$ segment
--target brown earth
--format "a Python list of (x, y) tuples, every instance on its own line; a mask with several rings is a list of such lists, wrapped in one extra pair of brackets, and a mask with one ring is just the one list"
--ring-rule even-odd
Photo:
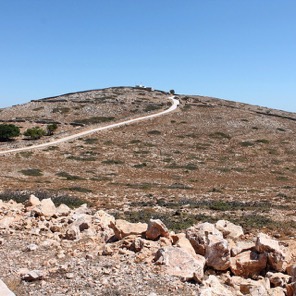
[[(281, 238), (294, 238), (296, 222), (295, 217), (296, 170), (295, 113), (291, 113), (207, 97), (178, 95), (181, 103), (180, 108), (170, 114), (151, 120), (97, 133), (74, 141), (43, 149), (9, 154), (1, 156), (0, 186), (4, 198), (16, 196), (18, 191), (29, 193), (43, 192), (43, 194), (69, 196), (75, 199), (87, 200), (93, 207), (106, 210), (117, 217), (121, 217), (133, 222), (148, 221), (150, 217), (162, 219), (170, 229), (179, 230), (184, 229), (199, 221), (215, 221), (221, 219), (226, 219), (243, 226), (245, 230), (254, 232), (263, 231)], [(0, 120), (20, 125), (22, 132), (27, 128), (35, 125), (44, 126), (50, 122), (58, 122), (60, 126), (53, 137), (57, 138), (92, 127), (94, 122), (104, 125), (164, 109), (169, 105), (168, 93), (124, 87), (78, 93), (40, 100), (4, 109), (0, 113)], [(12, 142), (1, 143), (0, 150), (40, 143), (19, 138)], [(45, 137), (39, 141), (47, 141), (49, 137)]]

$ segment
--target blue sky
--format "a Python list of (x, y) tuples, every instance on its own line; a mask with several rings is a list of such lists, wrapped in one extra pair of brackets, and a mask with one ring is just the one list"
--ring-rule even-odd
[(296, 112), (296, 0), (185, 0), (151, 0), (147, 1), (125, 0), (110, 0), (106, 1), (94, 0), (0, 0), (0, 107), (26, 102), (33, 99), (57, 95), (68, 92), (114, 86), (142, 84), (165, 90), (175, 89), (176, 93), (205, 95)]

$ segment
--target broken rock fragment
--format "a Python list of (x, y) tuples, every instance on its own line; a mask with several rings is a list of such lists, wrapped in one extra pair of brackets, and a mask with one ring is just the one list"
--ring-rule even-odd
[(218, 220), (215, 225), (217, 229), (223, 233), (224, 238), (229, 238), (236, 239), (240, 237), (245, 234), (244, 233), (242, 227), (234, 224), (229, 221), (225, 220)]
[(243, 277), (247, 278), (248, 277), (252, 277), (257, 276), (266, 268), (267, 260), (267, 256), (264, 252), (260, 254), (254, 251), (248, 251), (241, 253), (236, 256), (231, 258), (230, 261), (230, 268), (234, 275)]
[(110, 223), (110, 227), (114, 230), (115, 237), (119, 240), (122, 239), (127, 236), (134, 235), (141, 235), (146, 232), (147, 228), (147, 224), (145, 223), (131, 223), (127, 221), (121, 219), (117, 219), (116, 221), (115, 219), (115, 224), (112, 220)]
[(146, 232), (146, 237), (147, 239), (156, 240), (160, 237), (166, 237), (168, 238), (170, 236), (169, 231), (165, 225), (162, 221), (158, 219), (154, 220), (155, 219), (150, 219), (150, 220), (148, 223), (148, 228)]
[(215, 225), (207, 222), (203, 223), (201, 223), (194, 225), (186, 230), (186, 236), (189, 240), (193, 247), (196, 253), (204, 256), (206, 252), (206, 247), (212, 242), (217, 242), (217, 240), (223, 240), (223, 233), (216, 229)]

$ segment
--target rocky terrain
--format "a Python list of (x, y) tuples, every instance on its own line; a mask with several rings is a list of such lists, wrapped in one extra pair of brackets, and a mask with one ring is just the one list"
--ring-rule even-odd
[[(244, 234), (242, 227), (221, 219), (214, 224), (205, 222), (196, 224), (180, 233), (171, 232), (161, 220), (151, 218), (148, 223), (131, 223), (125, 220), (115, 218), (104, 211), (88, 208), (86, 204), (72, 210), (63, 203), (56, 207), (51, 199), (39, 199), (32, 194), (24, 205), (11, 201), (0, 203), (1, 257), (1, 276), (14, 295), (155, 295), (292, 295), (296, 294), (296, 241), (280, 242), (262, 233), (255, 236)], [(0, 295), (13, 295), (9, 292)]]
[[(201, 96), (177, 95), (182, 105), (177, 110), (159, 118), (96, 133), (73, 141), (41, 149), (1, 155), (0, 190), (1, 208), (1, 278), (16, 295), (287, 295), (294, 294), (295, 231), (296, 155), (295, 129), (296, 114)], [(56, 122), (59, 127), (53, 136), (30, 142), (22, 136), (13, 141), (0, 143), (0, 150), (31, 145), (55, 139), (97, 126), (113, 123), (166, 109), (169, 104), (168, 93), (143, 89), (121, 87), (70, 94), (35, 101), (0, 110), (0, 121), (18, 124), (22, 132), (28, 127)], [(28, 200), (30, 194), (35, 194), (41, 201), (32, 197)], [(74, 209), (69, 210), (63, 203)], [(54, 207), (49, 197), (58, 207)]]

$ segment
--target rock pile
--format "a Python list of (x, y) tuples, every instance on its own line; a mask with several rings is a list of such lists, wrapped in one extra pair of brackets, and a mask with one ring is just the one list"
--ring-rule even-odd
[[(291, 253), (288, 245), (278, 241), (263, 233), (259, 233), (255, 239), (250, 240), (241, 227), (225, 220), (221, 220), (214, 224), (206, 223), (200, 223), (192, 226), (183, 233), (170, 232), (162, 221), (152, 219), (147, 223), (131, 223), (120, 219), (116, 219), (104, 211), (91, 209), (85, 205), (73, 210), (65, 205), (55, 206), (51, 199), (40, 200), (32, 194), (25, 205), (11, 201), (7, 203), (0, 201), (0, 221), (1, 245), (5, 244), (5, 237), (18, 231), (36, 237), (35, 242), (28, 244), (23, 251), (29, 253), (36, 253), (40, 250), (54, 250), (54, 258), (49, 257), (42, 264), (42, 269), (30, 268), (30, 263), (16, 270), (10, 271), (18, 276), (23, 285), (32, 282), (41, 282), (44, 287), (48, 279), (58, 272), (63, 273), (66, 279), (72, 280), (77, 275), (65, 265), (59, 264), (59, 260), (63, 260), (68, 255), (76, 257), (81, 249), (87, 250), (86, 259), (93, 260), (100, 258), (117, 258), (121, 263), (125, 260), (132, 260), (135, 267), (141, 263), (153, 270), (157, 274), (163, 274), (191, 284), (192, 295), (273, 295), (277, 296), (286, 295), (291, 296), (296, 295), (296, 262)], [(1, 295), (14, 295), (1, 280), (0, 287)], [(89, 295), (82, 293), (78, 292), (74, 295)], [(155, 295), (172, 295), (170, 294), (159, 294), (151, 293)]]

